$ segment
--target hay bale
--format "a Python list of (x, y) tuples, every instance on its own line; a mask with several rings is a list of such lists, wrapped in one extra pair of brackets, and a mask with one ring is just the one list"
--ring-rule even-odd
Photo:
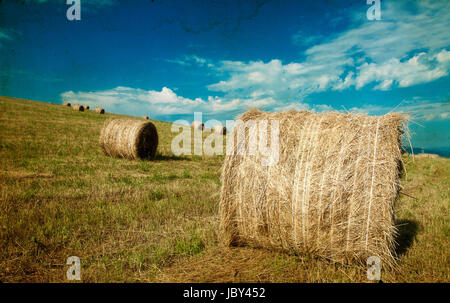
[(67, 106), (70, 107), (71, 105), (72, 104), (66, 101), (62, 103), (63, 106)]
[(103, 108), (97, 107), (96, 106), (95, 111), (96, 113), (100, 114), (104, 114), (105, 112), (105, 110)]
[(149, 120), (149, 117), (145, 115), (143, 115), (142, 118), (146, 120)]
[(72, 109), (76, 111), (84, 111), (84, 107), (82, 105), (76, 104), (72, 106)]
[(99, 142), (102, 149), (105, 154), (110, 156), (131, 159), (141, 158), (144, 159), (151, 159), (155, 156), (158, 144), (158, 134), (156, 128), (152, 122), (146, 122), (135, 120), (130, 120), (117, 119), (106, 121), (101, 132)]
[(84, 110), (89, 110), (90, 108), (91, 107), (87, 105), (83, 107), (86, 109)]
[(192, 126), (194, 129), (203, 130), (204, 128), (204, 123), (202, 123), (198, 121), (194, 121), (193, 123), (192, 121)]
[[(223, 166), (221, 197), (219, 208), (221, 237), (227, 245), (248, 245), (313, 255), (343, 263), (358, 261), (366, 262), (368, 256), (378, 256), (385, 267), (395, 263), (394, 240), (397, 230), (394, 224), (394, 202), (398, 194), (401, 153), (400, 139), (403, 129), (404, 116), (389, 114), (377, 117), (360, 114), (345, 114), (336, 112), (317, 114), (306, 111), (294, 111), (274, 113), (251, 110), (239, 117), (244, 121), (253, 120), (257, 121), (266, 120), (279, 120), (279, 160), (275, 166), (261, 166), (262, 155), (258, 152), (256, 156), (248, 155), (248, 147), (245, 155), (227, 155)], [(236, 126), (228, 136), (235, 139), (237, 130)], [(234, 144), (235, 153), (239, 144)], [(247, 130), (244, 136), (250, 136)]]
[(226, 133), (226, 127), (219, 125), (215, 125), (217, 126), (214, 126), (212, 130), (213, 130), (214, 133), (219, 134), (225, 135)]

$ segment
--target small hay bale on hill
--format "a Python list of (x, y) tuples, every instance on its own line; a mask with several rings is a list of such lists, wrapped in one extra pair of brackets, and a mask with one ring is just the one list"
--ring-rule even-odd
[(193, 123), (192, 121), (192, 126), (194, 129), (203, 130), (204, 128), (204, 123), (202, 123), (198, 121), (194, 121)]
[(84, 110), (89, 110), (90, 108), (91, 107), (87, 105), (83, 107), (86, 109)]
[(70, 107), (71, 105), (71, 103), (66, 101), (62, 103), (63, 106), (67, 106)]
[(114, 119), (115, 120), (106, 121), (101, 132), (99, 142), (102, 149), (105, 154), (110, 156), (131, 159), (135, 159), (139, 158), (146, 159), (151, 159), (155, 156), (158, 144), (158, 134), (155, 125), (151, 122), (146, 122), (135, 120)]
[(100, 114), (104, 114), (105, 112), (105, 110), (103, 108), (97, 107), (96, 106), (95, 111), (96, 113)]
[(219, 125), (215, 125), (217, 126), (214, 126), (212, 130), (213, 130), (214, 133), (218, 134), (222, 134), (222, 135), (226, 134), (226, 127)]
[(145, 115), (144, 115), (141, 117), (145, 120), (149, 120), (149, 117)]
[[(243, 121), (257, 121), (266, 120), (270, 130), (271, 120), (279, 120), (279, 152), (277, 165), (261, 166), (261, 159), (266, 158), (258, 152), (254, 155), (249, 155), (247, 145), (245, 155), (235, 155), (241, 140), (234, 145), (234, 155), (227, 155), (222, 170), (221, 200), (219, 205), (221, 237), (227, 245), (247, 245), (287, 251), (301, 254), (306, 253), (341, 263), (364, 262), (370, 256), (378, 256), (387, 267), (395, 264), (395, 238), (397, 230), (394, 224), (394, 205), (399, 189), (399, 174), (401, 159), (401, 138), (405, 117), (397, 114), (389, 114), (377, 117), (360, 114), (346, 114), (334, 112), (317, 114), (306, 111), (293, 111), (274, 113), (251, 110), (239, 117)], [(229, 135), (231, 139), (236, 137), (237, 126)], [(244, 145), (247, 141), (250, 128), (246, 128)], [(267, 135), (268, 146), (272, 135)]]
[(76, 104), (72, 106), (72, 109), (76, 111), (84, 111), (84, 107), (82, 105)]

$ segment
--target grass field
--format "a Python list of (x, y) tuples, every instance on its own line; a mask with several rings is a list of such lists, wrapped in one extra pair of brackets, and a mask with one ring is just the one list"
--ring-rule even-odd
[[(67, 257), (78, 256), (81, 260), (81, 282), (367, 282), (365, 265), (343, 266), (307, 256), (299, 256), (259, 249), (221, 247), (217, 232), (218, 222), (218, 202), (220, 198), (220, 175), (223, 156), (203, 157), (198, 156), (174, 157), (170, 150), (171, 139), (177, 134), (170, 133), (170, 123), (154, 121), (159, 133), (160, 141), (156, 161), (134, 161), (105, 157), (97, 144), (100, 130), (106, 118), (126, 116), (112, 114), (98, 115), (92, 111), (76, 112), (60, 105), (0, 97), (0, 282), (66, 282)], [(406, 172), (402, 179), (403, 193), (396, 205), (396, 217), (400, 228), (398, 265), (395, 269), (382, 271), (382, 280), (386, 282), (450, 282), (450, 212), (450, 160), (445, 158), (413, 157), (404, 155)]]

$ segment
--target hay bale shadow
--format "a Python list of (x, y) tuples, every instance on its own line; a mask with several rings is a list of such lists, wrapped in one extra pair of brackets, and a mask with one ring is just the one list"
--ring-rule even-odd
[(396, 222), (396, 226), (398, 227), (398, 234), (396, 238), (397, 245), (396, 252), (397, 256), (400, 256), (406, 253), (406, 252), (412, 245), (417, 234), (419, 227), (419, 223), (414, 220), (409, 220), (403, 219)]
[(170, 155), (170, 156), (158, 154), (156, 154), (153, 160), (154, 161), (189, 161), (193, 160), (187, 157), (181, 156)]

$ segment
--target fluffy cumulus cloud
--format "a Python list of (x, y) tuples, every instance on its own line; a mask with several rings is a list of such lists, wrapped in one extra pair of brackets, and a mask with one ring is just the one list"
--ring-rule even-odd
[(88, 92), (77, 92), (69, 91), (61, 94), (62, 100), (74, 103), (86, 104), (92, 107), (99, 106), (104, 108), (112, 112), (118, 112), (132, 115), (139, 116), (145, 113), (155, 118), (167, 116), (184, 116), (189, 117), (195, 112), (201, 112), (205, 114), (222, 116), (228, 113), (232, 114), (246, 109), (244, 100), (238, 99), (225, 100), (221, 98), (209, 96), (206, 100), (199, 98), (192, 99), (179, 96), (170, 88), (164, 87), (159, 91), (125, 87), (118, 87), (109, 90)]
[(200, 98), (190, 99), (177, 95), (171, 88), (164, 87), (159, 91), (125, 87), (118, 87), (109, 90), (86, 92), (80, 92), (68, 91), (61, 94), (62, 101), (67, 101), (87, 105), (93, 108), (97, 106), (103, 107), (108, 111), (122, 113), (137, 116), (144, 114), (157, 118), (172, 116), (183, 117), (192, 120), (194, 112), (201, 112), (209, 117), (222, 120), (227, 119), (233, 119), (238, 114), (250, 108), (258, 108), (268, 110), (273, 110), (306, 109), (314, 111), (323, 111), (329, 108), (325, 105), (308, 105), (300, 103), (296, 104), (290, 104), (289, 106), (270, 97), (265, 97), (255, 92), (246, 99), (236, 98), (223, 98), (210, 96), (205, 100)]
[[(191, 99), (178, 96), (175, 92), (165, 86), (159, 91), (138, 89), (126, 87), (116, 87), (116, 88), (102, 91), (86, 92), (76, 92), (70, 91), (66, 92), (61, 95), (63, 101), (68, 101), (75, 102), (92, 106), (98, 106), (103, 107), (110, 111), (124, 113), (132, 115), (138, 115), (141, 113), (151, 114), (155, 113), (160, 116), (166, 115), (183, 114), (187, 114), (200, 109), (207, 109), (205, 100), (199, 99)], [(220, 103), (220, 101), (212, 100), (208, 104), (209, 108), (215, 103)]]
[(222, 72), (226, 72), (230, 74), (229, 78), (208, 86), (209, 90), (223, 92), (232, 95), (250, 95), (256, 90), (262, 95), (273, 98), (277, 100), (285, 100), (293, 102), (298, 101), (302, 101), (304, 97), (312, 93), (323, 91), (328, 89), (341, 90), (346, 88), (352, 84), (352, 79), (353, 73), (349, 72), (343, 79), (339, 76), (343, 71), (336, 71), (333, 67), (320, 64), (312, 64), (308, 62), (300, 63), (293, 62), (288, 64), (284, 64), (279, 60), (275, 59), (266, 63), (259, 61), (251, 62), (225, 61), (217, 68)]
[(359, 75), (356, 80), (356, 87), (360, 88), (371, 82), (375, 82), (379, 83), (374, 89), (386, 90), (390, 89), (394, 84), (400, 87), (406, 87), (417, 84), (429, 82), (447, 75), (450, 68), (450, 52), (444, 49), (436, 54), (422, 52), (403, 62), (397, 58), (393, 58), (380, 64), (374, 63), (365, 63), (359, 67)]

